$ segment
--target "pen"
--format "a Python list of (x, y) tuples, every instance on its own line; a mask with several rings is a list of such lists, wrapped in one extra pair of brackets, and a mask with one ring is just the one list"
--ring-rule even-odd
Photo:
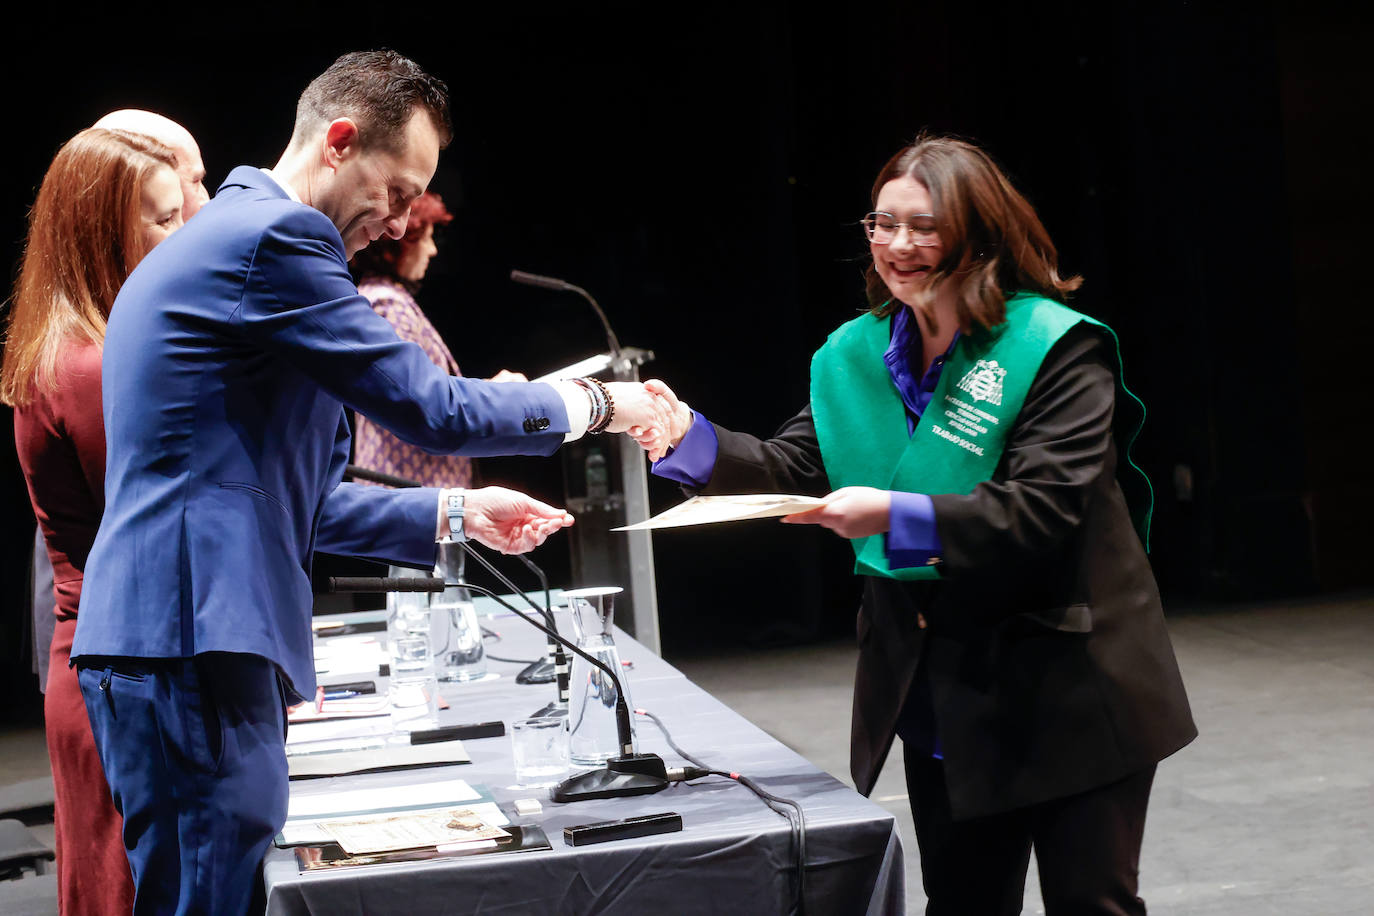
[(335, 690), (333, 691), (325, 691), (323, 695), (323, 700), (336, 700), (352, 698), (360, 696), (359, 691), (349, 690)]
[(375, 682), (371, 681), (355, 681), (353, 682), (337, 683), (325, 685), (326, 691), (354, 691), (359, 694), (369, 694), (377, 692)]

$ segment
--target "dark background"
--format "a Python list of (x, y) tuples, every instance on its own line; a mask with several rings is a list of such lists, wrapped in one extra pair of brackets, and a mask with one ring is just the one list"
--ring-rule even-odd
[[(71, 135), (115, 107), (149, 107), (185, 124), (200, 141), (212, 188), (238, 163), (271, 166), (288, 139), (298, 92), (344, 50), (394, 46), (449, 82), (457, 132), (432, 184), (455, 212), (420, 298), (469, 376), (509, 367), (535, 375), (604, 348), (594, 317), (576, 298), (510, 285), (512, 267), (564, 277), (596, 294), (624, 342), (656, 351), (647, 373), (665, 378), (683, 398), (722, 424), (765, 435), (806, 402), (808, 358), (832, 328), (861, 309), (865, 246), (857, 225), (879, 166), (922, 128), (959, 133), (988, 147), (1038, 209), (1059, 246), (1063, 268), (1087, 277), (1075, 305), (1119, 331), (1127, 380), (1151, 410), (1137, 456), (1157, 486), (1153, 562), (1170, 602), (1268, 597), (1368, 586), (1374, 490), (1365, 471), (1370, 388), (1362, 358), (1372, 329), (1362, 272), (1369, 258), (1371, 62), (1361, 14), (1289, 2), (1217, 6), (1168, 0), (1147, 5), (1085, 3), (997, 4), (889, 2), (803, 7), (778, 3), (683, 7), (628, 4), (342, 7), (324, 4), (148, 7), (113, 14), (38, 13), (33, 27), (10, 29), (5, 67), (12, 120), (0, 226), (8, 266), (21, 252), (25, 214), (52, 154)], [(667, 654), (729, 643), (767, 644), (835, 636), (850, 627), (857, 594), (848, 546), (829, 534), (761, 522), (655, 536), (660, 611)], [(9, 410), (0, 415), (0, 512), (6, 520), (0, 562), (0, 685), (21, 700), (0, 718), (37, 716), (23, 628), (32, 515), (11, 446)], [(565, 486), (559, 460), (501, 459), (483, 462), (484, 475), (559, 503)], [(557, 537), (535, 554), (559, 583), (568, 581), (568, 545)], [(680, 500), (676, 487), (655, 479), (650, 492), (656, 511)]]

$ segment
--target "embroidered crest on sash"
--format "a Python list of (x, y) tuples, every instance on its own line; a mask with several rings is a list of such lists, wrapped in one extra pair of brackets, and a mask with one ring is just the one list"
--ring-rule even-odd
[(996, 360), (979, 359), (974, 367), (968, 371), (957, 384), (957, 388), (968, 393), (976, 401), (985, 401), (998, 406), (1002, 405), (1003, 387), (1003, 379), (1007, 373), (1006, 368), (1000, 366)]

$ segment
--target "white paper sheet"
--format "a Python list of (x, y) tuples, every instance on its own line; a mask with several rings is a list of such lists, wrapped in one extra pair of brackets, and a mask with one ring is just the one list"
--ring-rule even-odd
[(822, 504), (823, 500), (817, 497), (777, 494), (752, 494), (748, 495), (698, 496), (671, 508), (645, 521), (611, 530), (628, 531), (697, 525), (781, 516), (810, 510)]
[(288, 721), (291, 726), (338, 719), (363, 718), (379, 716), (389, 716), (391, 711), (388, 696), (384, 694), (366, 694), (362, 696), (335, 700), (325, 700), (317, 710), (315, 704), (308, 701), (289, 710)]
[(343, 636), (323, 638), (315, 642), (314, 657), (316, 672), (338, 675), (353, 673), (364, 673), (375, 675), (378, 665), (389, 661), (384, 642), (372, 634), (351, 634)]
[[(389, 736), (393, 731), (390, 716), (375, 716), (364, 718), (330, 719), (294, 723), (289, 726), (286, 743), (289, 755), (293, 746), (317, 741), (355, 738), (360, 739), (370, 739), (379, 736)], [(356, 747), (360, 749), (375, 746), (376, 742), (369, 740), (358, 740)]]
[(330, 817), (355, 813), (402, 809), (413, 807), (431, 807), (475, 800), (482, 796), (463, 779), (445, 779), (415, 784), (394, 785), (312, 794), (298, 794), (294, 785), (288, 805), (288, 819)]
[(611, 358), (610, 353), (601, 353), (584, 359), (570, 365), (554, 370), (530, 381), (549, 383), (556, 381), (572, 379), (596, 374), (610, 366)]
[(451, 740), (416, 745), (383, 743), (377, 746), (360, 749), (353, 747), (327, 747), (331, 742), (321, 742), (325, 747), (298, 744), (295, 753), (288, 753), (288, 770), (291, 778), (310, 776), (329, 776), (362, 772), (386, 767), (395, 768), (416, 768), (437, 764), (459, 764), (471, 762), (460, 740)]

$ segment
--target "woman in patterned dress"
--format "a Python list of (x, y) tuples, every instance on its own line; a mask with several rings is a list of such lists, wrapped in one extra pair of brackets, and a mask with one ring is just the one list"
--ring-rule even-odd
[[(436, 193), (426, 192), (412, 204), (406, 232), (400, 240), (382, 237), (357, 253), (352, 262), (360, 293), (370, 300), (375, 311), (394, 327), (399, 337), (418, 344), (435, 364), (455, 375), (462, 375), (458, 365), (446, 344), (419, 306), (415, 295), (437, 250), (434, 238), (435, 227), (449, 223), (453, 217)], [(354, 463), (364, 468), (412, 480), (431, 487), (470, 487), (474, 483), (471, 459), (455, 455), (434, 455), (401, 440), (363, 416), (357, 414), (354, 435)], [(491, 381), (527, 381), (523, 374), (502, 370)]]

